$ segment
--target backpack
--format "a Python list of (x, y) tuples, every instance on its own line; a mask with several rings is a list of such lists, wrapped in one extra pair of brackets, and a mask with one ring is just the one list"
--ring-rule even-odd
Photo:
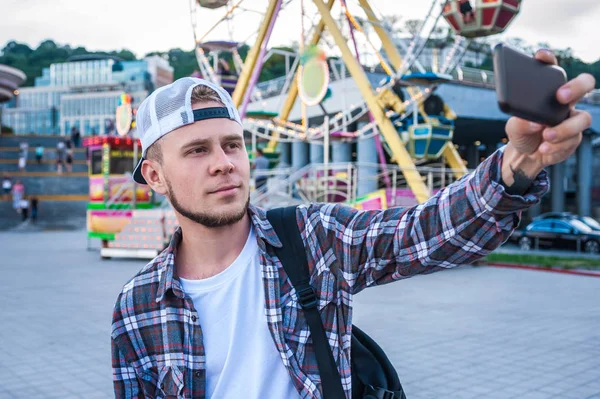
[[(283, 245), (283, 248), (273, 248), (297, 293), (298, 300), (302, 308), (309, 327), (315, 350), (324, 399), (345, 399), (340, 376), (317, 307), (318, 299), (313, 288), (310, 284), (310, 280), (307, 256), (297, 222), (295, 205), (289, 207), (272, 209), (267, 212), (267, 217)], [(405, 395), (396, 371), (384, 352), (373, 339), (353, 324), (351, 342), (351, 363), (352, 399), (406, 399)]]

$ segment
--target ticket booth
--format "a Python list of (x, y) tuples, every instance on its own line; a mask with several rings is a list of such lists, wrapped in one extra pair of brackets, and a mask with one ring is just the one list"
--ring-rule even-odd
[(140, 146), (139, 141), (129, 137), (97, 136), (83, 139), (83, 146), (87, 149), (89, 170), (89, 200), (87, 212), (87, 222), (88, 238), (99, 238), (105, 243), (114, 240), (114, 236), (118, 233), (130, 222), (133, 209), (148, 209), (153, 207), (152, 192), (149, 186), (135, 184), (131, 177), (135, 164)]

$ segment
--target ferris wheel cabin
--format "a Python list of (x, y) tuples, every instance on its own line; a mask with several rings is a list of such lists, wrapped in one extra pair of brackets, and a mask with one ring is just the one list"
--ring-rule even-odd
[[(232, 94), (237, 84), (239, 76), (236, 67), (232, 67), (224, 58), (220, 57), (220, 53), (227, 53), (232, 54), (235, 63), (235, 58), (240, 56), (237, 52), (238, 43), (229, 41), (211, 41), (197, 44), (203, 55), (202, 60), (204, 64), (204, 70), (207, 76), (199, 76), (208, 79), (221, 86), (230, 94)], [(211, 53), (213, 60), (213, 64), (211, 67), (207, 56), (203, 56), (206, 53)], [(212, 72), (208, 70), (212, 68)], [(213, 75), (212, 79), (210, 75)]]
[(500, 33), (504, 31), (518, 14), (520, 10), (521, 0), (450, 0), (446, 2), (443, 11), (443, 16), (452, 28), (456, 34), (469, 38), (483, 37)]
[(229, 0), (198, 0), (198, 4), (202, 7), (210, 9), (216, 9), (227, 5), (228, 1)]

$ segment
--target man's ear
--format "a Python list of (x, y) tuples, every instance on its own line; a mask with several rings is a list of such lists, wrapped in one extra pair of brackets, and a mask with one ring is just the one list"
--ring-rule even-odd
[(164, 196), (167, 192), (167, 187), (164, 178), (162, 170), (162, 165), (158, 162), (153, 160), (149, 160), (145, 159), (141, 166), (141, 171), (142, 175), (151, 189), (160, 194)]

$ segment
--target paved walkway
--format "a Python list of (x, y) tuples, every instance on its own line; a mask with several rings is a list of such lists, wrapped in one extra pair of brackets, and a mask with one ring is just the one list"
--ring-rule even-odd
[[(357, 296), (355, 322), (379, 341), (397, 366), (409, 399), (517, 398), (532, 399), (560, 398), (565, 399), (600, 399), (600, 279), (511, 269), (466, 267), (459, 269), (420, 277), (366, 291)], [(144, 265), (139, 261), (101, 261), (97, 253), (85, 251), (85, 234), (81, 232), (47, 233), (0, 233), (0, 398), (112, 398), (109, 337), (112, 309), (116, 296), (124, 282)]]

